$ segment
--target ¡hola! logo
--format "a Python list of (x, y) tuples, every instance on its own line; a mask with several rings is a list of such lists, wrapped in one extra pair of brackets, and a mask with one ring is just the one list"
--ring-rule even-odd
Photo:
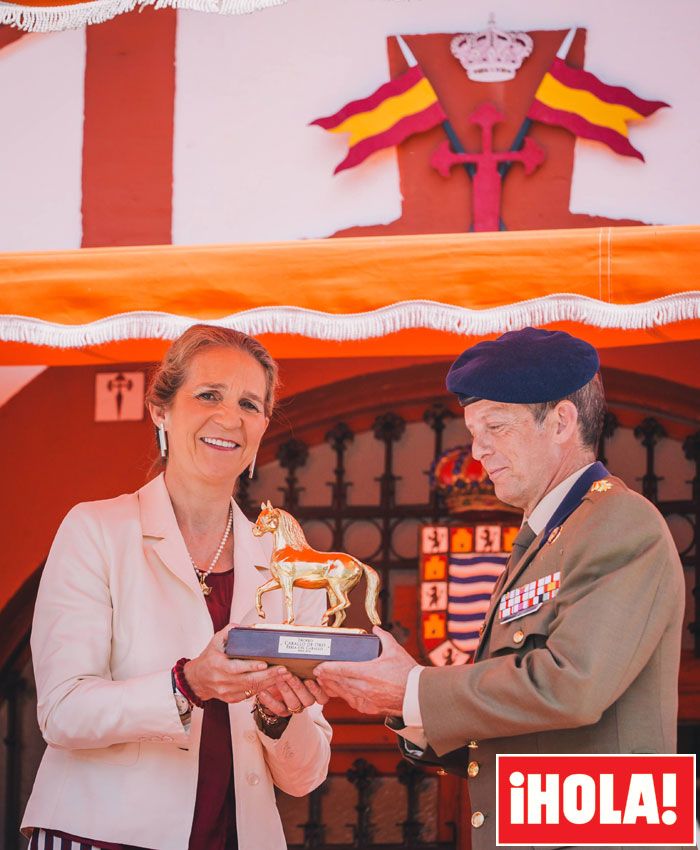
[(627, 845), (687, 846), (695, 844), (695, 755), (619, 755), (497, 755), (497, 845)]

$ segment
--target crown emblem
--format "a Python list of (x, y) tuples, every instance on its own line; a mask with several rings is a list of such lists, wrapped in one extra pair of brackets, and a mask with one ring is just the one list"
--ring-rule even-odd
[(470, 446), (459, 446), (442, 453), (433, 464), (430, 471), (430, 484), (444, 502), (450, 515), (470, 510), (510, 510), (496, 497), (493, 485), (479, 461), (472, 458)]
[(450, 46), (451, 52), (460, 62), (466, 71), (469, 79), (479, 82), (495, 82), (513, 79), (525, 59), (532, 53), (533, 41), (525, 32), (508, 32), (495, 28), (495, 17), (490, 15), (487, 29), (474, 33), (464, 33), (453, 37)]

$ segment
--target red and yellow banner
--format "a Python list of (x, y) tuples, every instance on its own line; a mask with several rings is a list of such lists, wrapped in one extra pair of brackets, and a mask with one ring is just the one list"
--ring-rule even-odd
[(429, 130), (447, 119), (430, 82), (416, 64), (402, 75), (383, 85), (368, 97), (349, 103), (332, 116), (317, 119), (310, 123), (333, 133), (349, 133), (349, 150), (347, 156), (335, 169), (336, 173), (359, 164), (375, 151), (398, 144), (411, 135)]
[(570, 67), (562, 59), (556, 58), (535, 93), (535, 99), (528, 113), (530, 119), (553, 125), (563, 126), (577, 136), (603, 142), (619, 154), (635, 157), (644, 160), (642, 153), (633, 147), (628, 138), (627, 122), (642, 120), (668, 104), (661, 101), (649, 101), (638, 97), (627, 88), (607, 85), (591, 73)]

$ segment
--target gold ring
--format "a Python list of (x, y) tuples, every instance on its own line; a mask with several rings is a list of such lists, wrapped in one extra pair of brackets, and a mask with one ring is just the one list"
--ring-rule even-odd
[(305, 708), (305, 706), (301, 705), (297, 708), (291, 708), (289, 709), (292, 713), (297, 714), (303, 712)]
[(255, 692), (249, 689), (245, 689), (244, 692), (245, 698), (248, 699), (253, 698), (251, 697), (255, 696)]

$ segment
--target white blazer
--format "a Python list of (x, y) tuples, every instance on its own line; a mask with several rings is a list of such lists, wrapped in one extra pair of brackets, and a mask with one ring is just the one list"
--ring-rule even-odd
[[(162, 474), (132, 495), (77, 505), (65, 518), (54, 541), (40, 583), (32, 630), (31, 644), (37, 687), (39, 724), (47, 745), (21, 827), (27, 835), (34, 826), (58, 830), (91, 839), (129, 844), (157, 850), (187, 850), (196, 796), (202, 711), (195, 707), (189, 732), (182, 725), (172, 693), (170, 667), (181, 657), (197, 657), (212, 637), (214, 628), (182, 538)], [(286, 845), (272, 785), (299, 797), (316, 788), (327, 777), (331, 731), (318, 705), (292, 717), (280, 740), (272, 740), (258, 730), (251, 714), (252, 699), (230, 705), (238, 838), (241, 850), (282, 850)], [(269, 564), (272, 542), (270, 537), (255, 538), (244, 515), (233, 501), (235, 580), (230, 621), (242, 624), (256, 622), (255, 591), (265, 578), (254, 566)], [(326, 603), (323, 593), (295, 589), (296, 612), (299, 623), (318, 624)], [(264, 596), (267, 622), (282, 622), (281, 592)]]

